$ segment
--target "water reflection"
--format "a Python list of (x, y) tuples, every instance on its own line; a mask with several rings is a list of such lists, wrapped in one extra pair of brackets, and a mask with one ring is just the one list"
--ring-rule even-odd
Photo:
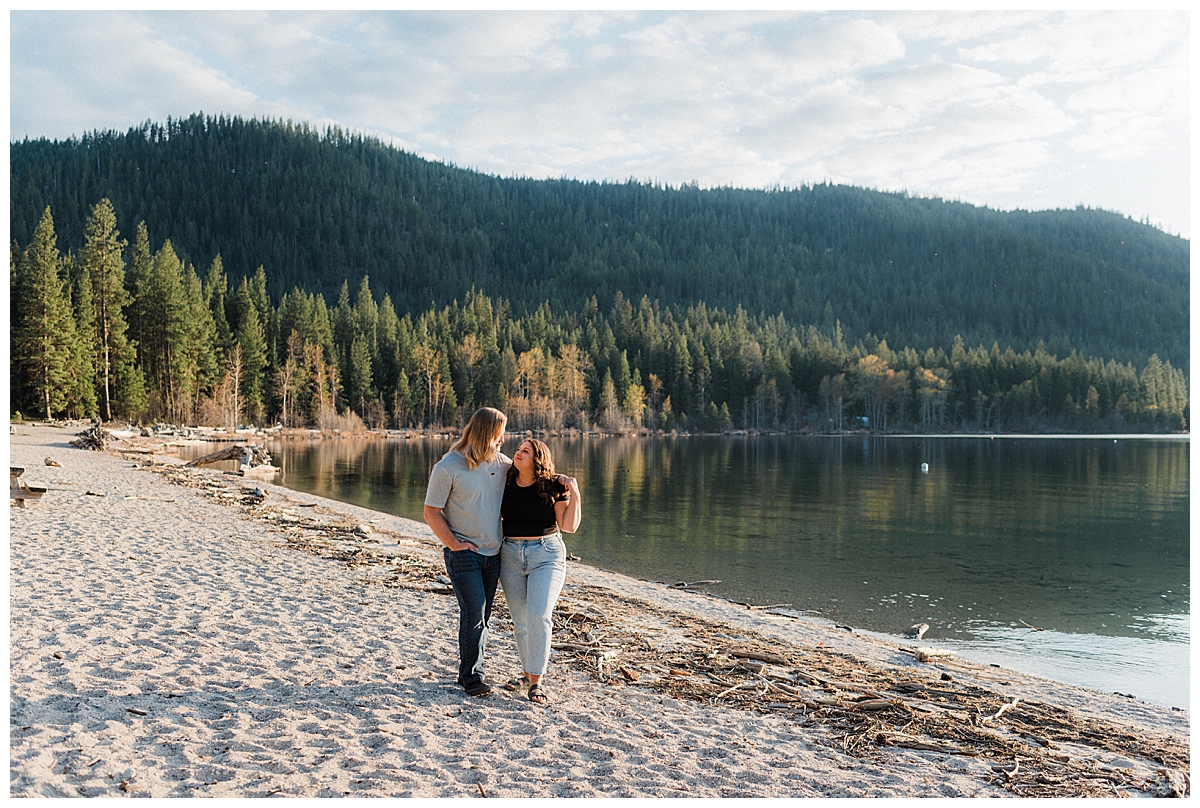
[[(588, 564), (661, 581), (721, 579), (714, 592), (758, 604), (786, 603), (858, 628), (894, 634), (922, 620), (932, 625), (927, 640), (1030, 658), (1056, 655), (1043, 645), (1058, 637), (1064, 679), (1079, 656), (1073, 646), (1102, 648), (1113, 669), (1137, 668), (1142, 678), (1158, 676), (1152, 650), (1166, 643), (1185, 650), (1182, 683), (1154, 685), (1182, 691), (1168, 698), (1173, 706), (1187, 705), (1186, 631), (1179, 632), (1179, 619), (1190, 614), (1188, 519), (1188, 445), (1180, 440), (761, 437), (561, 439), (548, 440), (561, 471), (579, 477), (585, 510), (583, 526), (567, 545)], [(273, 444), (270, 451), (284, 470), (281, 484), (419, 520), (429, 470), (449, 447), (449, 440), (348, 441)], [(1147, 698), (1132, 682), (1122, 690)]]

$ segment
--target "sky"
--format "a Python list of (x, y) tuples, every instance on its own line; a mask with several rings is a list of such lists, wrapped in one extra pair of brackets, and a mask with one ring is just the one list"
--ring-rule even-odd
[(1116, 211), (1190, 239), (1190, 17), (1186, 11), (1049, 12), (1023, 11), (584, 12), (10, 11), (10, 139), (60, 139), (201, 112), (333, 125), (374, 137), (421, 156), (496, 175), (760, 188), (829, 182), (950, 199), (1007, 210), (1088, 207)]

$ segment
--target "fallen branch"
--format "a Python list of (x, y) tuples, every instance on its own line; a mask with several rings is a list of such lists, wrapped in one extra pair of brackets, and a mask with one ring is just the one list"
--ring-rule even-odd
[(708, 585), (716, 585), (722, 582), (719, 580), (702, 580), (688, 583), (681, 581), (677, 583), (668, 585), (669, 588), (678, 589), (684, 589)]
[(858, 711), (874, 711), (886, 709), (893, 706), (893, 701), (886, 699), (868, 699), (854, 704), (851, 709)]
[(720, 699), (726, 695), (749, 684), (753, 684), (753, 680), (744, 680), (723, 691), (714, 697), (714, 700)]
[(729, 650), (725, 652), (730, 656), (741, 659), (749, 659), (773, 664), (782, 665), (788, 664), (788, 660), (781, 656), (776, 654), (751, 651), (735, 650)]
[(880, 735), (884, 743), (895, 746), (916, 750), (937, 752), (972, 757), (978, 757), (980, 753), (976, 751), (926, 742), (905, 736), (888, 736)]
[(927, 662), (934, 658), (943, 657), (952, 657), (955, 653), (954, 651), (944, 650), (931, 647), (921, 647), (916, 649), (915, 654), (916, 659), (921, 662)]
[(795, 698), (804, 698), (803, 694), (788, 686), (772, 682), (767, 679), (760, 676), (761, 681), (771, 690), (778, 693)]
[(998, 719), (1006, 711), (1018, 705), (1020, 698), (1014, 698), (1012, 702), (1004, 705), (993, 715), (980, 718), (980, 723), (984, 723)]
[(584, 653), (597, 649), (599, 645), (585, 645), (577, 643), (572, 643), (564, 642), (562, 643), (552, 643), (551, 648), (556, 651), (585, 652)]
[(191, 461), (184, 465), (188, 467), (195, 467), (217, 462), (231, 460), (242, 460), (249, 454), (253, 462), (245, 464), (252, 466), (271, 464), (271, 458), (260, 446), (247, 444), (239, 444), (214, 452)]

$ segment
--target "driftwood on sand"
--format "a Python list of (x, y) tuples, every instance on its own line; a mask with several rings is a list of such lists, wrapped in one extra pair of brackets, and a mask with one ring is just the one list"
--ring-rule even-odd
[[(271, 457), (260, 445), (237, 444), (208, 454), (187, 463), (186, 466), (195, 467), (228, 460), (239, 460), (249, 466), (270, 465)], [(252, 462), (245, 463), (246, 454), (251, 456)]]
[(84, 449), (99, 451), (106, 449), (110, 443), (117, 439), (107, 430), (97, 424), (83, 432), (79, 433), (75, 440), (70, 441), (71, 445)]
[[(1179, 738), (1094, 717), (1024, 695), (1019, 699), (986, 682), (959, 681), (959, 663), (938, 648), (902, 649), (932, 662), (918, 668), (882, 666), (831, 647), (793, 644), (758, 633), (752, 628), (725, 623), (581, 582), (562, 594), (554, 618), (553, 661), (610, 688), (634, 688), (719, 709), (768, 713), (792, 720), (811, 739), (849, 757), (881, 762), (900, 749), (979, 760), (988, 783), (1019, 796), (1183, 796), (1190, 793), (1190, 749)], [(448, 593), (441, 564), (428, 555), (380, 545), (387, 530), (360, 531), (358, 523), (320, 507), (303, 509), (277, 496), (209, 476), (198, 468), (152, 467), (178, 484), (194, 487), (222, 503), (242, 508), (247, 517), (267, 521), (281, 536), (281, 544), (365, 571), (368, 585)], [(1100, 752), (1152, 762), (1155, 773), (1102, 765)], [(496, 599), (495, 619), (510, 619), (502, 597)], [(648, 620), (665, 627), (660, 633), (647, 630)], [(414, 541), (393, 533), (390, 538)]]

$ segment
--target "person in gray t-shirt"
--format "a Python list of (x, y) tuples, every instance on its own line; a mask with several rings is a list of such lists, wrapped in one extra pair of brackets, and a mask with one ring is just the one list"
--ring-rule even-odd
[(444, 547), (443, 554), (460, 610), (458, 639), (460, 662), (457, 681), (471, 696), (487, 696), (492, 690), (483, 680), (483, 663), (489, 622), (499, 577), (500, 563), (499, 551), (503, 541), (500, 516), (507, 470), (512, 461), (499, 451), (504, 435), (506, 416), (498, 410), (485, 406), (476, 411), (457, 442), (434, 467), (431, 473), (424, 505), (424, 518)]

